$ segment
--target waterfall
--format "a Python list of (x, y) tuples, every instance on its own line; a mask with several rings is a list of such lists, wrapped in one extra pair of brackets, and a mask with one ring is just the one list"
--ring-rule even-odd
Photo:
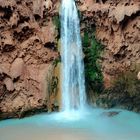
[(61, 11), (61, 53), (62, 67), (61, 74), (62, 80), (61, 78), (62, 84), (61, 82), (62, 98), (62, 111), (69, 111), (76, 110), (80, 110), (84, 108), (86, 102), (85, 87), (84, 70), (83, 55), (81, 41), (80, 32), (80, 28), (78, 14), (75, 2), (74, 0), (62, 0)]

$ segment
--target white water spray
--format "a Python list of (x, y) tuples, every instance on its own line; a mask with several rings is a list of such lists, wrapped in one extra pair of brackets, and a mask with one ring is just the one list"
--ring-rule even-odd
[(70, 112), (74, 110), (80, 110), (84, 108), (86, 102), (85, 87), (84, 70), (83, 55), (81, 41), (80, 32), (80, 28), (78, 14), (76, 6), (74, 0), (62, 0), (61, 15), (61, 48), (62, 64), (62, 68), (61, 73), (62, 71), (62, 84), (61, 82), (62, 90), (62, 111)]

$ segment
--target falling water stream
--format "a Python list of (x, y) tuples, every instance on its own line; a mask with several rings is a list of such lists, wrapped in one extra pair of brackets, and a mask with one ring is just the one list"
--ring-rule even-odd
[[(61, 46), (62, 64), (62, 109), (60, 113), (44, 114), (34, 116), (22, 119), (14, 119), (2, 121), (0, 123), (0, 140), (140, 140), (140, 115), (135, 113), (123, 110), (117, 109), (108, 110), (100, 109), (96, 109), (84, 108), (86, 105), (86, 101), (84, 79), (84, 71), (83, 56), (81, 44), (80, 33), (79, 21), (77, 11), (74, 0), (62, 0), (61, 17), (61, 40), (62, 48)], [(117, 115), (110, 117), (106, 114), (113, 111), (119, 113)]]
[(85, 87), (84, 70), (83, 55), (81, 41), (80, 32), (80, 28), (78, 15), (76, 6), (74, 0), (62, 0), (61, 13), (61, 46), (62, 66), (62, 84), (61, 82), (62, 90), (62, 111), (69, 112), (75, 110), (80, 110), (84, 108), (86, 100), (85, 93)]

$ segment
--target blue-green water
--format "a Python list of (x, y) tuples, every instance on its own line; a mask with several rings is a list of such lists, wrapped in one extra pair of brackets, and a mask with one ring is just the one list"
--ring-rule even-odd
[(37, 115), (32, 117), (21, 119), (14, 119), (2, 121), (0, 123), (0, 140), (140, 140), (140, 115), (132, 112), (122, 110), (118, 110), (114, 109), (121, 112), (117, 115), (112, 117), (109, 117), (102, 112), (115, 111), (113, 110), (93, 109), (95, 110), (89, 110), (84, 112), (84, 116), (83, 114), (82, 117), (80, 112), (74, 112), (71, 114), (67, 113), (67, 114), (63, 113), (47, 114)]

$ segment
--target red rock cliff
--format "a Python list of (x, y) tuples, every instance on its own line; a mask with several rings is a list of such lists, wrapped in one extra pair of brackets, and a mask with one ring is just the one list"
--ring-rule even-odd
[(140, 35), (139, 37), (140, 31), (140, 4), (139, 0), (101, 0), (97, 1), (89, 0), (81, 0), (81, 3), (79, 3), (79, 8), (82, 13), (84, 17), (84, 21), (88, 22), (88, 26), (95, 24), (96, 28), (96, 37), (105, 47), (105, 49), (102, 55), (102, 71), (104, 76), (104, 80), (106, 87), (110, 86), (111, 82), (118, 74), (127, 70), (131, 68), (135, 70), (135, 65), (138, 65), (140, 68)]
[(58, 56), (57, 45), (57, 40), (56, 38), (58, 34), (55, 26), (53, 22), (52, 17), (58, 14), (58, 8), (59, 4), (56, 4), (57, 2), (52, 3), (51, 1), (39, 0), (0, 0), (0, 112), (7, 113), (12, 113), (12, 116), (20, 116), (24, 111), (31, 110), (38, 108), (43, 108), (47, 111), (46, 103), (47, 105), (48, 100), (50, 84), (52, 82), (54, 67), (53, 63)]

